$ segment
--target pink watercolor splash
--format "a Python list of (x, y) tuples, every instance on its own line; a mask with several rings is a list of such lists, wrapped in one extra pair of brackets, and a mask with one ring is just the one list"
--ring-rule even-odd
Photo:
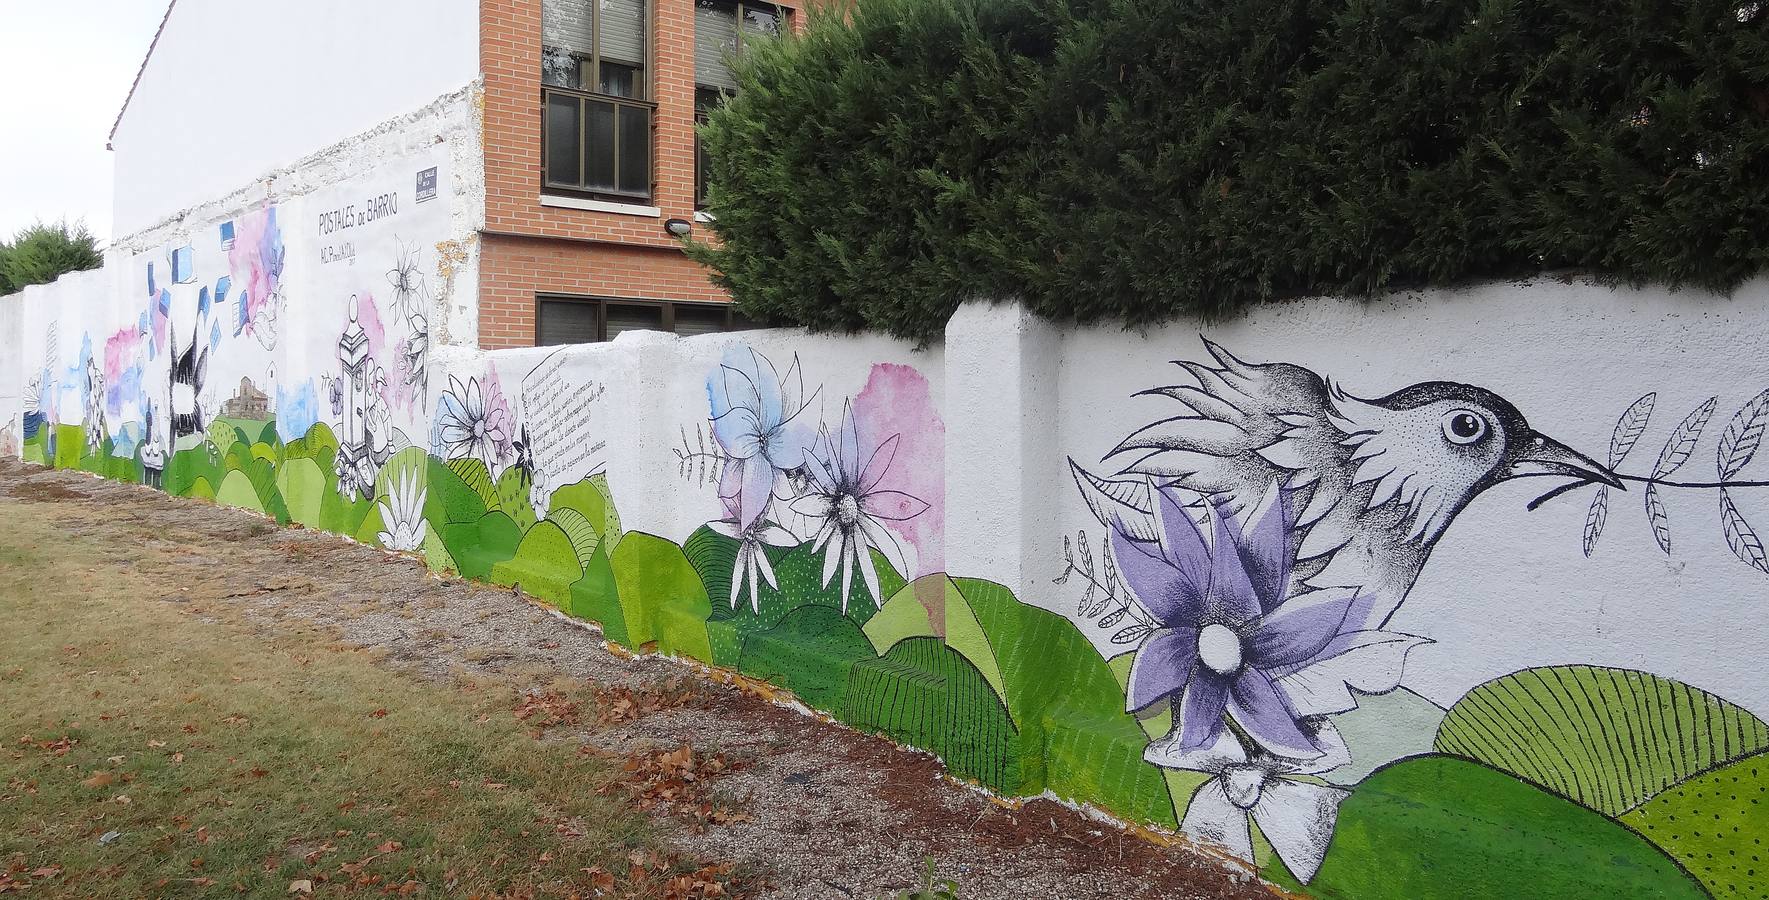
[(267, 206), (258, 212), (247, 214), (236, 223), (235, 241), (228, 253), (230, 272), (246, 294), (246, 321), (256, 321), (259, 312), (278, 289), (283, 266), (284, 246), (274, 207)]
[(106, 341), (104, 353), (104, 373), (107, 381), (113, 383), (122, 378), (124, 372), (136, 363), (140, 348), (141, 333), (136, 328), (127, 328), (118, 331)]
[(895, 434), (900, 435), (896, 454), (879, 488), (905, 492), (929, 503), (929, 508), (920, 515), (902, 522), (887, 523), (917, 549), (916, 573), (901, 573), (908, 579), (944, 570), (944, 425), (935, 406), (927, 379), (908, 365), (880, 363), (872, 367), (866, 386), (853, 400), (854, 416), (862, 431), (862, 446), (875, 446)]

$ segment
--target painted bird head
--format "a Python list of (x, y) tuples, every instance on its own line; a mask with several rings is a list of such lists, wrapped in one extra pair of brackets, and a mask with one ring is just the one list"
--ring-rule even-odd
[(1375, 483), (1372, 506), (1396, 499), (1408, 504), (1414, 535), (1434, 538), (1452, 517), (1479, 493), (1504, 480), (1522, 477), (1559, 476), (1623, 487), (1622, 483), (1604, 466), (1560, 442), (1535, 431), (1513, 404), (1487, 389), (1451, 382), (1424, 382), (1369, 401), (1335, 391), (1330, 419), (1346, 436), (1340, 443), (1352, 448), (1353, 484)]

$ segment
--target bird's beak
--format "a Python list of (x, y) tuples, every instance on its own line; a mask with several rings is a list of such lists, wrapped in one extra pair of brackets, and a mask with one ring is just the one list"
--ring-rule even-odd
[(1625, 490), (1625, 485), (1611, 470), (1588, 457), (1546, 436), (1537, 434), (1515, 454), (1507, 477), (1562, 476), (1577, 478), (1584, 482), (1599, 483)]

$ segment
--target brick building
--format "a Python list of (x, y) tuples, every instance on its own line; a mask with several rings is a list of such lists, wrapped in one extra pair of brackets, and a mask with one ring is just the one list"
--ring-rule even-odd
[[(610, 339), (625, 329), (648, 328), (691, 334), (740, 326), (725, 296), (682, 251), (682, 234), (706, 235), (706, 217), (698, 211), (697, 116), (735, 88), (726, 64), (750, 42), (777, 38), (803, 26), (799, 4), (716, 0), (316, 0), (297, 5), (173, 0), (113, 131), (117, 190), (114, 246), (149, 247), (196, 213), (289, 200), (377, 164), (380, 158), (427, 144), (454, 148), (452, 202), (463, 209), (461, 265), (446, 342), (488, 349)], [(251, 47), (251, 54), (216, 53), (226, 47)]]
[(748, 40), (775, 37), (802, 22), (799, 11), (788, 5), (705, 0), (482, 0), (480, 35), (483, 72), (486, 213), (481, 246), (479, 343), (484, 348), (601, 340), (633, 327), (696, 333), (739, 325), (725, 305), (728, 299), (682, 251), (674, 229), (701, 229), (706, 218), (697, 212), (696, 113), (734, 87), (724, 63)]

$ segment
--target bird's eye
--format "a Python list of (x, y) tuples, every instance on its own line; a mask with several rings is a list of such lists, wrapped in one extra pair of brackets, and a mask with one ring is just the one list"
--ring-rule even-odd
[(1442, 430), (1448, 440), (1457, 444), (1471, 444), (1481, 440), (1487, 436), (1488, 428), (1486, 420), (1476, 413), (1463, 409), (1458, 409), (1447, 413), (1442, 420)]

